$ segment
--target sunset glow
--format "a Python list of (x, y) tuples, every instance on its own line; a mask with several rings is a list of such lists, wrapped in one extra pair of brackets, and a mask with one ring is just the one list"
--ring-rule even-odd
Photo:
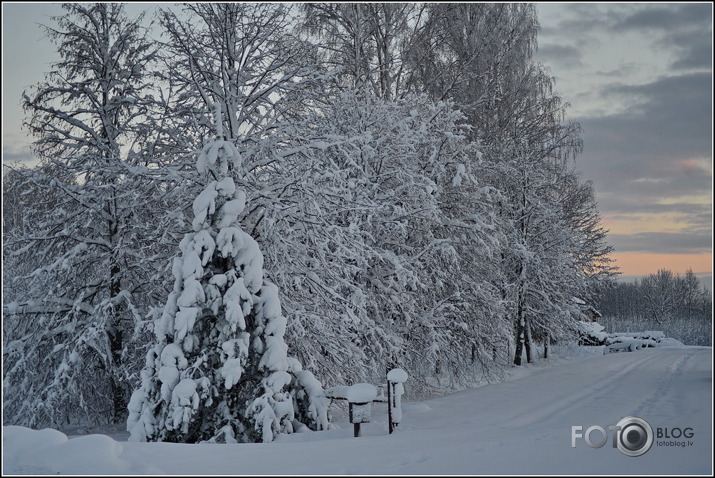
[(620, 269), (622, 275), (626, 277), (639, 276), (644, 276), (655, 273), (660, 269), (667, 269), (677, 274), (683, 275), (690, 268), (698, 277), (703, 277), (711, 275), (712, 267), (712, 252), (697, 254), (660, 254), (629, 252), (614, 252), (611, 257), (616, 260), (616, 264)]

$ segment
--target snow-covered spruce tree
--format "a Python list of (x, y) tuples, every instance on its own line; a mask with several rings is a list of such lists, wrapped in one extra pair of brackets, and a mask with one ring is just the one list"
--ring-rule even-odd
[(134, 441), (200, 442), (270, 442), (278, 433), (289, 433), (302, 424), (316, 431), (328, 427), (327, 408), (320, 383), (294, 358), (288, 356), (284, 335), (287, 320), (282, 314), (277, 287), (263, 278), (263, 256), (255, 240), (241, 229), (238, 218), (245, 206), (246, 194), (235, 186), (231, 173), (240, 168), (240, 154), (232, 143), (224, 140), (216, 140), (208, 143), (199, 154), (197, 164), (198, 171), (213, 178), (193, 202), (193, 232), (187, 233), (180, 244), (181, 254), (173, 263), (174, 289), (169, 296), (162, 316), (155, 326), (157, 344), (148, 353), (139, 389), (134, 392), (129, 407), (128, 431)]

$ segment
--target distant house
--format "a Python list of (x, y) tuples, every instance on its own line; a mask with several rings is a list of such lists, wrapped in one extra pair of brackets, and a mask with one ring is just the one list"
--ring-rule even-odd
[(602, 314), (592, 306), (588, 304), (583, 300), (574, 296), (573, 300), (579, 307), (581, 311), (586, 317), (588, 322), (597, 322), (600, 317), (601, 319)]
[(601, 319), (602, 315), (598, 310), (597, 310), (591, 306), (587, 306), (587, 307), (584, 312), (590, 317), (592, 323), (593, 322), (597, 322), (600, 317)]

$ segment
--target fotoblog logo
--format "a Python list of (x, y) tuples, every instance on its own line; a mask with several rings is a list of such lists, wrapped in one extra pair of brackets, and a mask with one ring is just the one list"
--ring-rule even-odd
[(650, 425), (646, 420), (636, 417), (627, 417), (618, 422), (615, 428), (617, 447), (624, 455), (636, 457), (645, 454), (651, 447), (653, 443), (653, 431)]
[[(617, 448), (623, 453), (628, 456), (635, 457), (643, 455), (650, 449), (653, 444), (653, 429), (647, 421), (641, 418), (635, 417), (626, 417), (619, 421), (617, 425), (607, 427), (612, 434), (612, 447)], [(582, 434), (583, 426), (572, 426), (571, 441), (571, 447), (576, 448), (576, 439), (583, 438), (590, 447), (595, 448), (602, 448), (608, 441), (608, 434), (604, 428), (596, 425), (588, 428)]]

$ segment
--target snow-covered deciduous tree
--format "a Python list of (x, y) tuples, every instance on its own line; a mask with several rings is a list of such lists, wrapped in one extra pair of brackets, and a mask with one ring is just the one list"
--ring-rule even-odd
[(538, 28), (535, 5), (531, 4), (509, 3), (433, 3), (427, 5), (421, 27), (416, 30), (410, 51), (408, 65), (413, 77), (411, 84), (419, 91), (424, 91), (437, 100), (450, 99), (465, 113), (467, 123), (472, 126), (470, 137), (481, 141), (486, 145), (494, 145), (494, 134), (519, 117), (522, 98), (534, 85), (523, 80), (535, 47)]
[(615, 276), (608, 255), (612, 249), (604, 242), (605, 230), (601, 227), (590, 184), (581, 182), (577, 174), (558, 156), (571, 148), (567, 142), (561, 152), (540, 155), (538, 148), (529, 147), (519, 156), (501, 162), (497, 167), (502, 170), (499, 180), (508, 199), (503, 202), (501, 217), (508, 240), (503, 243), (505, 290), (513, 305), (516, 340), (515, 362), (520, 363), (522, 346), (526, 349), (527, 361), (532, 361), (532, 339), (543, 341), (568, 337), (574, 333), (574, 317), (578, 317), (579, 312), (572, 299), (577, 296), (592, 301)]
[(281, 126), (280, 122), (290, 109), (290, 92), (304, 88), (310, 83), (315, 71), (311, 58), (313, 49), (311, 45), (300, 41), (289, 32), (292, 20), (288, 5), (255, 3), (195, 3), (184, 5), (181, 17), (169, 9), (160, 11), (160, 20), (168, 39), (164, 46), (165, 80), (175, 86), (175, 95), (170, 100), (173, 113), (182, 129), (196, 142), (215, 132), (213, 126), (215, 103), (221, 108), (222, 134), (227, 140), (239, 139), (249, 145), (263, 134)]
[(535, 336), (543, 337), (548, 334), (551, 339), (563, 337), (574, 330), (570, 326), (577, 311), (572, 299), (579, 289), (576, 266), (569, 253), (573, 238), (572, 232), (561, 217), (559, 205), (550, 199), (554, 191), (549, 191), (545, 163), (530, 164), (528, 157), (521, 159), (519, 166), (513, 173), (517, 180), (511, 190), (515, 195), (505, 208), (508, 239), (504, 244), (503, 254), (504, 260), (505, 290), (513, 312), (515, 332), (515, 363), (520, 366), (522, 350), (526, 352), (528, 362), (533, 362), (532, 347)]
[[(291, 320), (287, 334), (301, 360), (331, 383), (379, 381), (386, 366), (401, 365), (413, 371), (426, 392), (436, 369), (457, 382), (467, 383), (470, 370), (478, 370), (476, 350), (486, 349), (491, 363), (492, 349), (476, 345), (488, 336), (497, 336), (488, 320), (501, 306), (486, 278), (481, 276), (496, 259), (485, 260), (495, 248), (490, 242), (487, 225), (488, 196), (474, 176), (463, 167), (470, 155), (479, 155), (475, 145), (467, 144), (457, 124), (462, 115), (448, 103), (434, 103), (424, 96), (408, 96), (399, 100), (385, 100), (363, 90), (332, 95), (321, 108), (306, 118), (272, 150), (282, 165), (275, 171), (284, 187), (275, 190), (273, 205), (267, 207), (258, 229), (265, 252), (275, 262), (287, 255), (295, 258), (271, 270), (271, 276), (284, 292), (284, 306)], [(459, 201), (467, 198), (473, 207), (460, 208)]]
[[(132, 396), (127, 427), (133, 441), (212, 442), (270, 442), (278, 433), (290, 433), (299, 422), (315, 430), (327, 428), (327, 404), (320, 384), (295, 358), (288, 356), (284, 335), (287, 323), (282, 311), (277, 287), (264, 279), (264, 259), (256, 241), (242, 230), (238, 218), (247, 203), (244, 191), (236, 186), (232, 176), (241, 166), (241, 155), (229, 140), (217, 139), (206, 144), (197, 157), (198, 172), (211, 180), (193, 202), (193, 231), (186, 234), (180, 245), (182, 255), (173, 262), (174, 289), (169, 295), (163, 314), (155, 325), (156, 345), (148, 352), (145, 369), (141, 373), (141, 385)], [(217, 109), (216, 120), (218, 135), (221, 139), (221, 113)]]
[(303, 24), (306, 31), (317, 39), (324, 62), (328, 68), (337, 72), (352, 89), (360, 90), (366, 87), (376, 96), (385, 99), (399, 98), (410, 91), (411, 76), (406, 59), (410, 53), (415, 32), (422, 24), (421, 19), (426, 7), (412, 3), (307, 3), (302, 6), (304, 15)]
[(37, 138), (33, 150), (43, 162), (43, 167), (17, 172), (28, 193), (22, 196), (22, 214), (33, 220), (3, 245), (11, 250), (9, 261), (12, 296), (5, 297), (4, 350), (5, 417), (20, 425), (41, 426), (84, 420), (104, 422), (123, 418), (129, 393), (125, 386), (126, 368), (137, 345), (134, 339), (143, 319), (144, 295), (154, 269), (146, 259), (153, 255), (157, 216), (162, 210), (147, 206), (157, 185), (146, 178), (146, 163), (140, 163), (132, 144), (147, 134), (142, 119), (149, 109), (147, 72), (155, 55), (139, 20), (127, 20), (121, 4), (65, 4), (66, 15), (55, 18), (57, 26), (45, 28), (50, 38), (57, 44), (61, 57), (45, 80), (23, 96), (23, 104), (30, 117), (26, 125)]
[(557, 200), (562, 206), (562, 214), (574, 234), (574, 240), (572, 244), (572, 257), (576, 264), (580, 275), (579, 286), (579, 297), (592, 304), (612, 285), (612, 281), (618, 275), (617, 268), (613, 265), (614, 260), (610, 258), (613, 248), (606, 240), (608, 231), (603, 226), (595, 198), (595, 191), (592, 181), (583, 181), (577, 171), (566, 172), (560, 184)]
[[(170, 9), (162, 10), (159, 15), (167, 40), (162, 46), (162, 59), (165, 67), (162, 79), (169, 87), (169, 92), (161, 103), (168, 119), (161, 127), (166, 139), (173, 147), (175, 161), (191, 157), (192, 152), (202, 147), (203, 139), (215, 134), (215, 111), (219, 108), (221, 120), (221, 137), (233, 142), (242, 155), (242, 168), (246, 174), (235, 178), (244, 185), (251, 207), (244, 214), (244, 226), (252, 236), (258, 238), (256, 226), (263, 218), (261, 211), (276, 197), (272, 194), (286, 186), (274, 174), (281, 160), (270, 153), (270, 147), (295, 120), (304, 114), (309, 103), (322, 95), (315, 85), (321, 74), (314, 61), (314, 47), (291, 33), (293, 19), (288, 5), (252, 3), (183, 4), (181, 15)], [(188, 199), (198, 194), (202, 185), (187, 183)]]
[(481, 142), (485, 160), (481, 170), (486, 181), (499, 192), (496, 222), (500, 223), (502, 255), (501, 274), (494, 276), (513, 317), (516, 347), (515, 361), (521, 363), (521, 346), (526, 348), (527, 360), (531, 360), (531, 339), (563, 336), (571, 333), (572, 295), (592, 297), (614, 276), (606, 255), (611, 251), (603, 241), (605, 233), (600, 226), (595, 204), (569, 164), (581, 149), (580, 126), (566, 120), (565, 113), (567, 107), (553, 90), (553, 81), (545, 68), (532, 60), (538, 28), (535, 7), (523, 4), (433, 4), (427, 9), (428, 17), (415, 42), (422, 47), (413, 49), (418, 85), (436, 98), (449, 97), (464, 110), (473, 138)]

